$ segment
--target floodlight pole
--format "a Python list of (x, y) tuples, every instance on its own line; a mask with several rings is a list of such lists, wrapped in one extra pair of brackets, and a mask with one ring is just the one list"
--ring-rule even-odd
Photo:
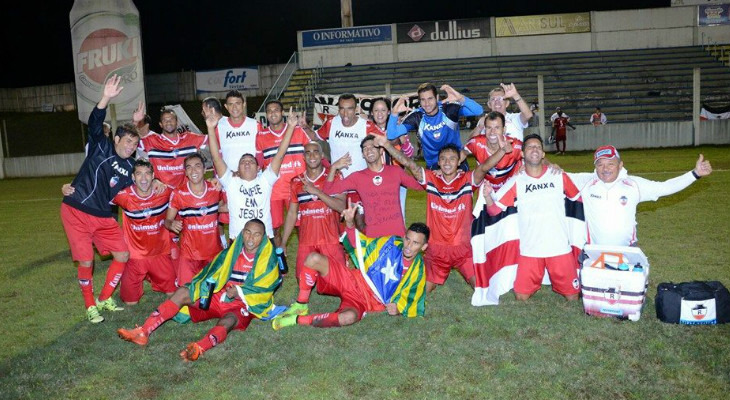
[(694, 136), (693, 137), (693, 146), (700, 146), (700, 131), (701, 127), (700, 120), (700, 107), (701, 103), (700, 98), (700, 93), (701, 75), (700, 68), (693, 68), (693, 107), (692, 111), (693, 129)]
[(538, 98), (539, 110), (539, 127), (538, 131), (541, 137), (545, 140), (546, 134), (545, 126), (546, 118), (546, 110), (544, 102), (544, 82), (542, 73), (537, 76)]
[(341, 6), (341, 17), (342, 27), (344, 28), (353, 26), (352, 0), (340, 0)]

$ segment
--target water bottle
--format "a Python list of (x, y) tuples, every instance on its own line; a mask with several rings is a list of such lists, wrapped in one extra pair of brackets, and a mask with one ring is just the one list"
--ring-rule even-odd
[(207, 278), (203, 284), (201, 297), (200, 298), (198, 308), (202, 310), (208, 310), (210, 306), (211, 300), (214, 294), (216, 282), (213, 278)]
[(643, 274), (643, 267), (640, 263), (636, 263), (638, 264), (635, 264), (632, 270), (634, 272), (642, 272)]
[(288, 265), (286, 259), (286, 255), (283, 249), (279, 247), (277, 247), (275, 251), (277, 256), (278, 262), (278, 266), (281, 274), (283, 275), (288, 273)]
[(626, 262), (619, 264), (618, 269), (620, 271), (629, 271), (629, 266)]

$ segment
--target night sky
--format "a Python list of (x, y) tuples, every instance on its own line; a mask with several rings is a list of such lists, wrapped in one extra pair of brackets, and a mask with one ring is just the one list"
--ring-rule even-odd
[[(186, 0), (167, 1), (157, 0), (135, 0), (135, 4), (140, 12), (145, 72), (151, 74), (190, 70), (217, 69), (265, 64), (284, 63), (296, 49), (296, 31), (340, 27), (339, 0), (198, 1)], [(7, 88), (74, 82), (69, 15), (74, 0), (55, 0), (36, 2), (19, 0), (3, 7), (2, 38), (0, 42), (1, 65), (0, 86)], [(354, 20), (356, 26), (379, 24), (486, 17), (661, 7), (668, 7), (671, 0), (596, 0), (577, 6), (573, 0), (501, 2), (461, 0), (419, 1), (371, 0), (352, 0)]]

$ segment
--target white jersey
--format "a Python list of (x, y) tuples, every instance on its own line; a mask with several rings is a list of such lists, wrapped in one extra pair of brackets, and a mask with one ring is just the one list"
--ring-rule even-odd
[(528, 127), (528, 123), (523, 123), (521, 119), (521, 113), (507, 113), (504, 115), (505, 119), (505, 135), (514, 138), (522, 142), (524, 135), (523, 133), (524, 129)]
[(354, 125), (346, 128), (342, 123), (341, 117), (338, 115), (331, 120), (331, 124), (329, 128), (329, 137), (327, 138), (330, 148), (330, 154), (332, 163), (336, 161), (347, 153), (351, 156), (352, 163), (348, 168), (339, 170), (345, 178), (354, 172), (365, 169), (367, 165), (364, 159), (360, 145), (362, 140), (368, 135), (367, 128), (367, 119), (359, 117)]
[(248, 181), (233, 176), (232, 170), (228, 169), (220, 179), (227, 195), (230, 219), (229, 236), (233, 240), (241, 232), (248, 221), (255, 218), (259, 219), (264, 222), (267, 236), (273, 237), (273, 227), (271, 213), (271, 195), (273, 187), (279, 177), (269, 167), (260, 172), (254, 180)]
[(239, 126), (232, 125), (229, 117), (224, 117), (219, 120), (217, 127), (218, 137), (223, 160), (226, 164), (227, 168), (237, 171), (240, 159), (243, 154), (247, 154), (256, 155), (256, 136), (260, 129), (259, 123), (254, 119), (247, 117), (244, 120)]
[[(551, 122), (553, 122), (559, 117), (557, 113), (558, 112), (554, 113), (553, 113), (550, 118)], [(570, 121), (570, 117), (565, 113), (563, 111), (562, 116), (565, 118), (569, 121)]]
[(595, 173), (569, 174), (581, 191), (584, 207), (589, 243), (603, 245), (629, 246), (637, 243), (636, 224), (636, 209), (639, 202), (646, 201), (655, 201), (660, 197), (675, 193), (685, 188), (696, 180), (691, 171), (680, 176), (663, 182), (657, 182), (634, 176), (630, 176), (623, 168), (614, 182), (605, 183), (599, 179)]
[(524, 172), (512, 177), (505, 184), (495, 195), (496, 203), (501, 209), (505, 210), (510, 206), (516, 206), (520, 241), (520, 254), (525, 256), (541, 258), (561, 255), (571, 252), (570, 233), (566, 215), (565, 201), (566, 197), (572, 200), (579, 198), (578, 190), (565, 174), (554, 174), (545, 170), (541, 176), (537, 178), (531, 177)]

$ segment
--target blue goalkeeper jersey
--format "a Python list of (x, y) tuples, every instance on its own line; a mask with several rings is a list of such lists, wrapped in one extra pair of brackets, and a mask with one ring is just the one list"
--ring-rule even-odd
[(107, 110), (95, 107), (90, 115), (88, 125), (89, 138), (88, 147), (88, 153), (72, 184), (76, 191), (70, 196), (65, 196), (62, 202), (72, 207), (98, 217), (113, 217), (110, 203), (116, 194), (133, 183), (132, 179), (134, 158), (121, 158), (116, 152), (113, 143), (103, 134), (103, 123)]
[(392, 140), (405, 134), (409, 131), (416, 130), (420, 138), (424, 158), (429, 169), (437, 166), (439, 150), (447, 144), (452, 144), (461, 149), (461, 144), (458, 121), (460, 116), (475, 116), (483, 114), (483, 109), (478, 103), (466, 97), (464, 104), (453, 102), (446, 103), (438, 102), (438, 112), (432, 116), (427, 115), (421, 106), (407, 115), (401, 124), (397, 124), (397, 117), (391, 115), (388, 124), (388, 139)]

